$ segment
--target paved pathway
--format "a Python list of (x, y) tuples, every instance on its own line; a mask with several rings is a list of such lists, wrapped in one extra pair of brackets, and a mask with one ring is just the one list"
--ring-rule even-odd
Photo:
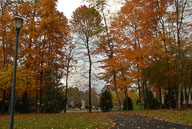
[(187, 126), (178, 124), (170, 123), (163, 121), (158, 120), (150, 118), (151, 117), (142, 116), (133, 114), (123, 113), (111, 113), (106, 115), (108, 116), (107, 117), (111, 119), (115, 124), (111, 129), (192, 129), (192, 126)]

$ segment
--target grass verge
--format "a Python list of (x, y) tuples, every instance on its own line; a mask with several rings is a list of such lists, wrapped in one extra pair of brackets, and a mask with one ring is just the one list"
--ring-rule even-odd
[(138, 111), (133, 113), (135, 113), (147, 116), (149, 116), (156, 119), (163, 120), (169, 122), (181, 124), (185, 125), (189, 125), (192, 126), (192, 110), (165, 110), (167, 109), (163, 110), (164, 109), (160, 110), (152, 110)]
[[(111, 126), (112, 122), (101, 113), (69, 113), (65, 114), (64, 113), (60, 114), (19, 114), (15, 116), (15, 125), (14, 123), (15, 129), (69, 129), (71, 128), (76, 129), (74, 128), (80, 129), (84, 129), (88, 128), (90, 129), (94, 129), (98, 128), (105, 129), (109, 128)], [(3, 129), (8, 129), (9, 127), (9, 116), (8, 116), (2, 115), (4, 116), (0, 116), (0, 128)]]

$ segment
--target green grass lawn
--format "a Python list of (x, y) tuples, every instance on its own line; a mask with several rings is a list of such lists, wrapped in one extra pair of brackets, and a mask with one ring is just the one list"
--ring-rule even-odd
[[(65, 113), (61, 114), (19, 114), (15, 116), (15, 129), (69, 129), (71, 128), (76, 129), (74, 128), (81, 129), (86, 129), (86, 128), (90, 129), (94, 129), (99, 128), (106, 129), (110, 127), (112, 123), (109, 119), (104, 116), (104, 114), (100, 113), (71, 113), (63, 114)], [(3, 129), (8, 129), (9, 127), (9, 116), (8, 116), (2, 115), (4, 116), (0, 116), (0, 128)]]
[[(140, 105), (133, 105), (133, 110), (140, 110)], [(143, 111), (144, 107), (142, 104), (142, 109)]]
[(163, 110), (164, 109), (160, 110), (153, 110), (137, 111), (133, 112), (136, 113), (141, 114), (143, 115), (152, 117), (156, 119), (158, 119), (170, 122), (182, 124), (187, 125), (192, 125), (192, 110), (165, 110), (167, 109)]

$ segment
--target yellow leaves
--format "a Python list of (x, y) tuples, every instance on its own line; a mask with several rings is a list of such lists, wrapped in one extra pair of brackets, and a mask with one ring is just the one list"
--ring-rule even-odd
[(13, 72), (13, 67), (8, 67), (7, 69), (3, 69), (3, 71), (1, 68), (0, 73), (0, 88), (2, 89), (6, 89), (11, 87), (12, 85), (11, 86), (12, 82), (11, 84), (12, 80)]
[[(50, 70), (52, 64), (54, 63), (58, 66), (58, 70), (59, 69), (64, 67), (60, 65), (65, 62), (63, 49), (66, 44), (66, 40), (69, 35), (69, 27), (67, 24), (67, 19), (63, 14), (56, 10), (56, 2), (53, 0), (40, 0), (34, 3), (25, 2), (18, 7), (18, 12), (25, 18), (25, 22), (21, 31), (23, 37), (19, 37), (24, 41), (20, 45), (25, 49), (21, 49), (19, 54), (21, 59), (21, 67), (26, 70), (30, 69), (35, 72), (31, 74), (34, 76), (29, 75), (27, 70), (25, 73), (20, 74), (18, 72), (18, 78), (20, 75), (20, 79), (18, 81), (18, 88), (25, 89), (26, 85), (26, 81), (30, 85), (34, 86), (38, 88), (44, 84), (44, 80), (45, 73)], [(25, 74), (28, 78), (24, 76)]]
[[(34, 72), (28, 69), (23, 70), (20, 68), (17, 69), (16, 86), (16, 90), (20, 90), (25, 91), (26, 87), (27, 89), (31, 89), (34, 88), (35, 84), (34, 81), (35, 83), (34, 76)], [(11, 66), (6, 69), (2, 70), (0, 70), (0, 89), (2, 89), (7, 90), (7, 89), (12, 87), (13, 70), (13, 66)]]
[(132, 101), (135, 106), (137, 100), (139, 99), (139, 95), (138, 92), (137, 92), (133, 90), (131, 90), (128, 94)]

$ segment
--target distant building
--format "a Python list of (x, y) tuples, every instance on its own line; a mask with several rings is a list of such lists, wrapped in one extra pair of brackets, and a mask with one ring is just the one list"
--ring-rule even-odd
[(80, 91), (81, 103), (81, 109), (85, 109), (85, 93), (82, 91)]
[(67, 105), (69, 109), (69, 107), (74, 107), (75, 106), (74, 103), (74, 97), (73, 96), (69, 96), (68, 99)]

